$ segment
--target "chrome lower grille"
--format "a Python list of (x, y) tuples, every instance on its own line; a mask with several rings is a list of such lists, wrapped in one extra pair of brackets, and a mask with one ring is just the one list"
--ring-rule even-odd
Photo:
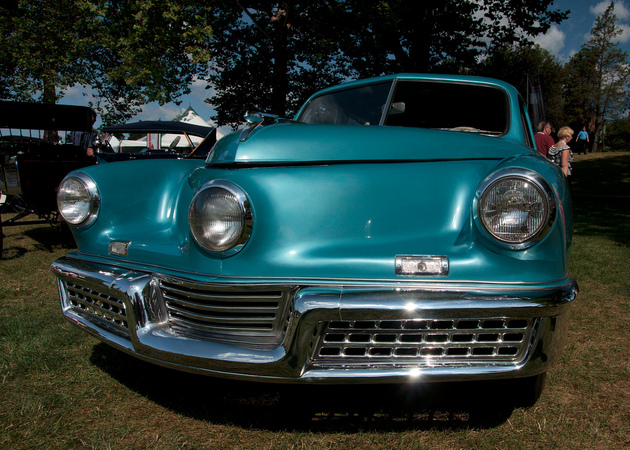
[(314, 364), (334, 365), (359, 364), (456, 364), (488, 361), (499, 362), (518, 362), (524, 358), (538, 328), (538, 320), (525, 318), (462, 318), (442, 320), (334, 321), (323, 323), (319, 339), (314, 348), (313, 359)]
[(225, 285), (194, 283), (187, 280), (173, 279), (159, 279), (160, 292), (164, 300), (170, 326), (173, 331), (230, 341), (237, 341), (241, 343), (262, 344), (278, 344), (283, 338), (288, 328), (292, 310), (290, 298), (293, 291), (292, 287), (259, 285), (251, 286)]
[(129, 328), (127, 320), (125, 304), (121, 299), (93, 289), (66, 282), (65, 285), (67, 297), (68, 305), (76, 312), (89, 318), (98, 319), (100, 322), (128, 338), (129, 334)]

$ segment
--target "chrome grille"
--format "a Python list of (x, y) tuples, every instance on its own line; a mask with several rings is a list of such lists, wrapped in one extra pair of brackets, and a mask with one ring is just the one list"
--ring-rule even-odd
[(463, 318), (442, 320), (334, 321), (323, 323), (321, 332), (314, 348), (313, 361), (317, 364), (388, 363), (435, 364), (469, 363), (478, 361), (515, 362), (522, 360), (534, 338), (538, 320), (527, 318)]
[(278, 344), (286, 333), (292, 312), (289, 299), (292, 288), (284, 286), (249, 285), (245, 286), (206, 284), (176, 279), (160, 279), (159, 284), (165, 304), (170, 326), (173, 331), (227, 340), (255, 344)]
[(129, 329), (124, 302), (120, 299), (103, 292), (93, 289), (66, 282), (67, 301), (72, 309), (81, 314), (90, 318), (95, 318), (127, 337), (129, 336)]

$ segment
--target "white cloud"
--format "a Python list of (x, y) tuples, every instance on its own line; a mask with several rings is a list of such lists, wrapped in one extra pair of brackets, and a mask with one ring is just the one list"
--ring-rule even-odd
[[(615, 2), (614, 13), (619, 20), (624, 20), (630, 18), (630, 12), (623, 2)], [(593, 15), (598, 16), (604, 13), (608, 7), (611, 3), (611, 0), (607, 0), (599, 3), (595, 5), (590, 7), (590, 11)]]
[(618, 26), (622, 29), (622, 33), (623, 34), (619, 35), (618, 39), (620, 43), (627, 43), (630, 39), (630, 26), (626, 24), (618, 24)]
[(145, 105), (143, 105), (141, 112), (134, 117), (132, 121), (143, 120), (171, 120), (184, 111), (187, 106), (171, 104), (171, 103), (160, 106), (156, 101)]
[(555, 55), (559, 55), (565, 44), (566, 34), (562, 31), (561, 31), (557, 25), (552, 25), (547, 32), (543, 35), (538, 36), (533, 39), (534, 43), (539, 44), (543, 48), (547, 50), (551, 53)]
[(215, 89), (213, 88), (206, 89), (207, 84), (208, 85), (207, 81), (195, 78), (191, 85), (191, 95), (197, 98), (202, 99), (208, 98), (212, 97), (215, 93)]

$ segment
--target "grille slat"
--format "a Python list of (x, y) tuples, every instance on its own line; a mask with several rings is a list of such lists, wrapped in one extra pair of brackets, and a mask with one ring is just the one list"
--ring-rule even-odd
[[(214, 299), (219, 300), (225, 300), (227, 297), (231, 300), (247, 300), (251, 299), (251, 293), (246, 293), (238, 291), (232, 292), (228, 290), (204, 289), (196, 289), (194, 288), (186, 289), (178, 287), (172, 284), (162, 286), (165, 291), (173, 294), (173, 296), (180, 298), (200, 299), (207, 301)], [(261, 291), (257, 293), (256, 298), (261, 299), (271, 299), (282, 300), (282, 291)]]
[(199, 311), (197, 312), (177, 307), (176, 305), (170, 305), (169, 311), (173, 314), (200, 322), (209, 321), (209, 322), (218, 321), (240, 323), (255, 323), (263, 321), (273, 322), (276, 317), (276, 313), (260, 313), (255, 316), (252, 315), (251, 311), (240, 311), (242, 310), (229, 311), (229, 309), (222, 311), (210, 310), (212, 311)]
[(478, 361), (515, 362), (524, 357), (536, 327), (537, 319), (490, 318), (490, 319), (463, 318), (459, 319), (414, 321), (410, 320), (384, 321), (336, 321), (325, 323), (314, 352), (313, 363), (329, 365), (342, 364), (389, 363), (396, 364), (408, 362), (433, 364), (446, 363), (467, 363)]
[(250, 299), (236, 301), (231, 299), (227, 301), (212, 300), (206, 301), (202, 299), (198, 298), (194, 300), (187, 300), (172, 296), (168, 292), (163, 295), (165, 299), (173, 304), (177, 304), (183, 307), (193, 309), (209, 311), (222, 311), (227, 312), (237, 310), (242, 310), (246, 311), (251, 309), (275, 311), (279, 308), (279, 302), (275, 301), (264, 302), (266, 301), (257, 302), (247, 301)]
[(174, 332), (197, 335), (204, 337), (255, 345), (279, 344), (284, 336), (291, 312), (290, 299), (294, 287), (238, 285), (226, 286), (211, 284), (196, 283), (188, 281), (162, 278), (158, 281), (168, 316), (169, 324)]

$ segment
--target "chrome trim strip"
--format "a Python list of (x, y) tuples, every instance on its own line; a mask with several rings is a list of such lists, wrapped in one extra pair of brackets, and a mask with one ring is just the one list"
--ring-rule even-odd
[[(305, 285), (346, 285), (351, 286), (355, 284), (362, 285), (366, 284), (391, 288), (392, 286), (411, 287), (428, 289), (467, 290), (483, 286), (484, 291), (505, 290), (513, 290), (521, 291), (526, 288), (536, 291), (545, 291), (562, 288), (572, 281), (568, 273), (562, 278), (551, 280), (545, 280), (539, 283), (513, 282), (501, 282), (486, 280), (469, 280), (419, 279), (415, 281), (408, 280), (392, 279), (327, 278), (309, 277), (292, 278), (288, 277), (249, 277), (245, 279), (241, 277), (209, 273), (204, 275), (205, 280), (233, 280), (246, 283)], [(180, 271), (173, 273), (170, 269), (160, 265), (143, 263), (141, 268), (128, 261), (122, 261), (115, 258), (80, 251), (76, 251), (66, 255), (66, 258), (93, 262), (97, 264), (114, 264), (118, 267), (125, 268), (129, 270), (144, 270), (151, 269), (156, 273), (166, 274), (171, 273), (173, 277), (197, 279), (199, 273), (191, 271)]]
[(387, 99), (382, 112), (380, 120), (378, 125), (383, 127), (388, 116), (390, 111), (391, 105), (399, 79), (394, 79), (391, 83), (390, 88)]

